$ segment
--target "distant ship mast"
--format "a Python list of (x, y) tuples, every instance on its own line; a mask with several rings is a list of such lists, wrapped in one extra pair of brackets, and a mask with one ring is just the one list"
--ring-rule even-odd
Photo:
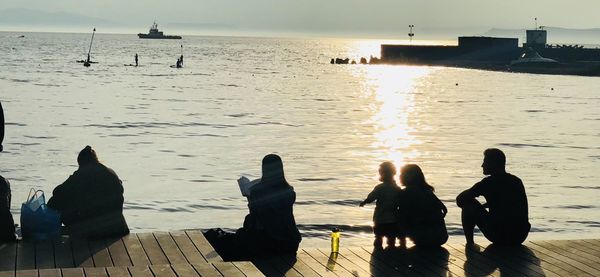
[(411, 45), (412, 43), (412, 39), (414, 35), (413, 30), (413, 29), (415, 26), (416, 25), (412, 25), (412, 24), (407, 27), (411, 28), (409, 30), (408, 37), (409, 35), (409, 41)]

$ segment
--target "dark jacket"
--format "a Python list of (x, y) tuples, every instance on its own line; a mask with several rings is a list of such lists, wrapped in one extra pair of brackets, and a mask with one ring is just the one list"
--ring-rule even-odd
[(10, 185), (8, 181), (0, 175), (0, 242), (13, 241), (15, 240), (15, 232), (14, 221), (12, 215), (10, 211), (11, 199), (11, 194)]
[(60, 212), (63, 224), (68, 227), (69, 233), (74, 236), (93, 238), (107, 237), (124, 235), (130, 232), (122, 214), (124, 201), (122, 183), (114, 171), (100, 163), (94, 162), (82, 166), (69, 177), (65, 182), (54, 189), (53, 195), (48, 202), (48, 206)]
[(279, 242), (287, 250), (297, 250), (299, 244), (301, 240), (301, 236), (297, 228), (293, 212), (293, 204), (295, 203), (296, 195), (292, 186), (287, 185), (277, 186), (260, 183), (251, 189), (251, 192), (248, 198), (248, 204), (250, 212), (246, 217), (244, 223), (244, 229), (256, 234), (266, 235), (268, 240)]
[(434, 193), (434, 192), (426, 188), (409, 188), (405, 189), (401, 199), (401, 210), (405, 216), (405, 227), (408, 235), (416, 245), (427, 245), (431, 246), (444, 244), (447, 240), (448, 236), (444, 218), (447, 210), (445, 206)]

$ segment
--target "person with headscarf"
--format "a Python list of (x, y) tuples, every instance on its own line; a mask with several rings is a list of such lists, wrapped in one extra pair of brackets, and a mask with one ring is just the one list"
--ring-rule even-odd
[(48, 206), (60, 212), (62, 221), (71, 236), (87, 238), (120, 237), (129, 233), (129, 229), (122, 213), (124, 200), (122, 182), (114, 171), (104, 165), (99, 161), (95, 151), (90, 146), (86, 146), (79, 154), (77, 160), (79, 167), (65, 182), (54, 189), (52, 197), (48, 200)]
[(296, 199), (296, 195), (293, 188), (285, 179), (282, 160), (278, 155), (270, 154), (262, 159), (262, 176), (259, 183), (251, 187), (248, 197), (248, 203), (249, 213), (245, 218), (243, 226), (234, 233), (227, 233), (219, 229), (211, 229), (204, 234), (217, 251), (226, 261), (237, 260), (246, 260), (254, 257), (284, 254), (295, 254), (301, 240), (301, 235), (297, 228), (293, 212), (293, 205)]

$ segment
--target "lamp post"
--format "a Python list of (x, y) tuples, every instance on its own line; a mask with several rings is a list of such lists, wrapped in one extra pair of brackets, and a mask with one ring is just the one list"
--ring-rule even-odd
[(415, 26), (411, 24), (412, 25), (407, 26), (409, 27), (409, 33), (408, 33), (410, 44), (412, 44), (412, 39), (414, 35), (413, 30), (413, 29)]

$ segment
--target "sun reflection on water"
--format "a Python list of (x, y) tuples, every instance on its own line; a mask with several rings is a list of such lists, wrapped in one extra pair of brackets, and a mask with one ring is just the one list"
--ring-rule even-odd
[(362, 76), (365, 96), (371, 100), (372, 117), (365, 123), (371, 125), (374, 131), (371, 147), (375, 150), (379, 161), (388, 160), (393, 161), (398, 167), (420, 155), (411, 147), (421, 143), (414, 135), (415, 128), (410, 124), (410, 117), (417, 107), (414, 102), (415, 88), (421, 78), (428, 75), (433, 69), (428, 67), (402, 66), (369, 66), (353, 72)]

